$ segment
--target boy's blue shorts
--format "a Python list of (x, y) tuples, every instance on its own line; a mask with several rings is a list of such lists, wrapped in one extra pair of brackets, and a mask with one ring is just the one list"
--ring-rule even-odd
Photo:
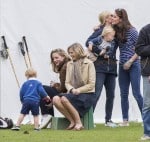
[(31, 101), (32, 100), (28, 100), (24, 101), (22, 105), (21, 114), (26, 114), (24, 115), (29, 114), (29, 111), (33, 112), (32, 113), (32, 115), (37, 116), (35, 115), (39, 115), (39, 102)]

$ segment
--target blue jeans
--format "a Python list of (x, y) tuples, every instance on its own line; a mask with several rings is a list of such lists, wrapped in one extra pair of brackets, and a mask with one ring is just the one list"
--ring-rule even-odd
[(148, 79), (148, 77), (143, 77), (143, 109), (142, 113), (143, 117), (144, 130), (144, 134), (149, 135), (150, 137), (150, 83)]
[(103, 86), (104, 84), (106, 92), (106, 98), (105, 111), (106, 113), (105, 120), (107, 123), (110, 119), (111, 120), (112, 113), (113, 107), (114, 97), (116, 82), (116, 75), (107, 73), (96, 73), (96, 85), (95, 90), (96, 88), (95, 92), (96, 94), (96, 98), (93, 108), (95, 109), (97, 103), (100, 97)]
[(128, 115), (129, 105), (128, 94), (129, 96), (129, 87), (131, 82), (132, 92), (134, 97), (137, 102), (139, 108), (141, 113), (142, 113), (143, 99), (141, 95), (140, 86), (141, 72), (140, 65), (139, 63), (135, 63), (134, 65), (133, 63), (129, 70), (124, 70), (122, 65), (120, 63), (119, 68), (119, 82), (121, 97), (121, 104), (123, 120), (124, 120), (128, 121), (129, 117)]

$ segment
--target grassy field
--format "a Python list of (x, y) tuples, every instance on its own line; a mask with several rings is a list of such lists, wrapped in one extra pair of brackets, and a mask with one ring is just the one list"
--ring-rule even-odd
[(104, 124), (98, 124), (95, 126), (97, 127), (92, 130), (72, 131), (74, 130), (58, 130), (44, 129), (40, 131), (35, 131), (33, 130), (33, 126), (29, 125), (24, 125), (22, 126), (20, 131), (4, 130), (0, 130), (0, 142), (139, 142), (139, 140), (143, 133), (143, 128), (141, 125), (141, 123), (131, 123), (129, 127), (119, 127), (115, 128), (105, 127)]

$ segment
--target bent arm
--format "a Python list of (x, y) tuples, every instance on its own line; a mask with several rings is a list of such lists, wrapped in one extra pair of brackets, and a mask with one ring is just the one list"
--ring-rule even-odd
[(87, 85), (86, 83), (84, 86), (77, 88), (80, 92), (81, 93), (89, 93), (87, 92), (91, 91), (95, 89), (95, 83), (96, 77), (95, 68), (93, 63), (90, 63), (88, 69), (87, 73), (88, 73)]

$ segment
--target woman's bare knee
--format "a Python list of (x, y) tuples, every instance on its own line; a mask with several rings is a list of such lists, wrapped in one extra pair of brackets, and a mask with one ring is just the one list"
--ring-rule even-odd
[(64, 103), (68, 103), (69, 102), (67, 98), (64, 96), (61, 97), (61, 101), (64, 105)]
[(58, 96), (54, 96), (53, 99), (53, 103), (54, 105), (58, 103), (59, 101), (60, 103), (60, 97)]
[(67, 100), (65, 96), (62, 96), (61, 99), (62, 102), (65, 102)]

